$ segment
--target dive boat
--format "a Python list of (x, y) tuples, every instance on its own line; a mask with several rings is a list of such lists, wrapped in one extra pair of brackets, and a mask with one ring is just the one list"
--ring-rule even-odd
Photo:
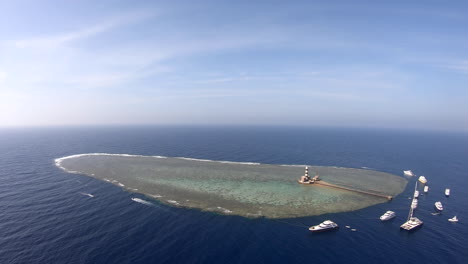
[(441, 202), (440, 201), (436, 201), (438, 202), (435, 202), (435, 206), (437, 210), (442, 211), (443, 211), (443, 207)]
[(411, 204), (411, 210), (412, 210), (416, 208), (417, 208), (418, 202), (418, 200), (416, 199), (419, 194), (419, 191), (417, 191), (417, 182), (416, 180), (415, 185), (414, 197)]
[(448, 221), (453, 222), (458, 222), (458, 220), (457, 216), (453, 216), (455, 217), (448, 219)]
[(427, 182), (427, 178), (426, 180), (425, 176), (420, 176), (418, 179), (421, 183), (426, 184)]
[(426, 185), (424, 188), (424, 193), (427, 193), (429, 189), (430, 188)]
[(445, 189), (445, 194), (447, 197), (450, 196), (450, 189), (448, 188)]
[(394, 211), (387, 211), (386, 213), (381, 216), (380, 215), (380, 220), (383, 221), (387, 221), (395, 217), (396, 215)]
[[(415, 203), (417, 207), (417, 199), (413, 199), (408, 216), (407, 221), (400, 226), (400, 228), (405, 230), (410, 231), (414, 230), (423, 225), (423, 221), (422, 221), (416, 217), (413, 216), (415, 206), (414, 205)], [(417, 181), (416, 183), (416, 185), (415, 190), (417, 186)]]
[(414, 176), (413, 172), (410, 170), (407, 170), (403, 171), (405, 176)]
[(326, 220), (318, 225), (312, 226), (308, 229), (312, 232), (319, 232), (331, 230), (339, 228), (338, 227), (338, 225), (332, 221), (330, 220)]
[(416, 217), (410, 217), (407, 222), (403, 223), (400, 227), (402, 229), (409, 231), (413, 230), (423, 225), (423, 222), (419, 219)]

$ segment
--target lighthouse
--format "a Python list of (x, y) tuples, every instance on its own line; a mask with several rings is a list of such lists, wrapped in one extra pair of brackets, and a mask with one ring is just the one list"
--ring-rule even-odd
[(314, 183), (314, 180), (311, 180), (310, 176), (309, 178), (308, 166), (305, 167), (305, 172), (303, 176), (301, 176), (301, 177), (298, 181), (299, 183), (304, 184), (310, 184)]

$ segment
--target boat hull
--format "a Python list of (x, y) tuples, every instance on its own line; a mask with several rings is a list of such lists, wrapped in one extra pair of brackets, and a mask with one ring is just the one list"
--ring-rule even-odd
[(423, 225), (424, 224), (422, 224), (412, 227), (408, 228), (402, 227), (400, 225), (400, 230), (402, 230), (410, 232), (420, 229)]
[(318, 233), (330, 231), (336, 230), (340, 227), (336, 226), (338, 227), (329, 228), (321, 229), (310, 229), (309, 227), (309, 231), (310, 231), (314, 233)]
[(418, 229), (422, 227), (423, 223), (422, 221), (415, 217), (412, 217), (411, 220), (410, 220), (406, 222), (400, 226), (400, 229), (408, 231), (413, 231)]

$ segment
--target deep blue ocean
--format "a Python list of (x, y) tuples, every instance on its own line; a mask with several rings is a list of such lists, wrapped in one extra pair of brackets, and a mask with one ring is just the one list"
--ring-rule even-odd
[[(0, 263), (468, 263), (468, 135), (463, 133), (366, 129), (279, 127), (195, 127), (187, 126), (26, 128), (0, 128)], [(415, 215), (425, 222), (423, 227), (411, 233), (400, 231), (399, 226), (406, 220), (416, 177), (410, 178), (406, 190), (392, 201), (356, 211), (292, 219), (273, 220), (264, 218), (254, 219), (203, 212), (197, 210), (171, 207), (152, 201), (157, 206), (149, 206), (131, 201), (132, 197), (147, 199), (143, 195), (130, 193), (114, 185), (81, 175), (68, 174), (55, 166), (54, 159), (74, 154), (99, 152), (198, 158), (203, 159), (281, 164), (305, 164), (359, 168), (364, 167), (400, 175), (407, 169), (427, 177), (430, 191), (421, 197)], [(310, 233), (306, 227), (317, 224), (329, 218), (341, 226), (339, 230), (320, 234)], [(388, 210), (394, 210), (398, 216), (389, 222), (381, 223), (378, 217)], [(444, 204), (445, 209), (441, 215), (434, 215), (434, 202), (439, 200)], [(457, 223), (451, 223), (446, 220), (456, 215), (461, 220)], [(451, 187), (451, 197), (445, 197), (443, 190)], [(94, 193), (94, 198), (79, 193)]]

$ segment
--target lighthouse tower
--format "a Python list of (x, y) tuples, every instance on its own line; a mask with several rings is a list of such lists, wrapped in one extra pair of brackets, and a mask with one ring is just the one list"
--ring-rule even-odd
[(309, 176), (308, 167), (307, 165), (305, 168), (305, 174), (300, 178), (298, 182), (302, 184), (309, 184), (313, 183), (313, 182)]

